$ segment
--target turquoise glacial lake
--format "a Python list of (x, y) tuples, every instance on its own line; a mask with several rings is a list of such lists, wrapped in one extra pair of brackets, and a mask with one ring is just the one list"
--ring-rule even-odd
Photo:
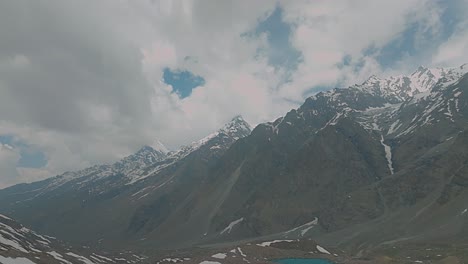
[(293, 258), (289, 258), (287, 259), (279, 259), (273, 260), (273, 262), (281, 264), (334, 264), (334, 263), (328, 260), (324, 259), (307, 259)]

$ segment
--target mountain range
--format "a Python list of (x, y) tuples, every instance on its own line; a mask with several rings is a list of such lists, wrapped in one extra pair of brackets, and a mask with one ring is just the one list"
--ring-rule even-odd
[(144, 147), (134, 154), (111, 165), (101, 165), (74, 172), (69, 172), (38, 182), (13, 186), (0, 191), (0, 212), (41, 233), (48, 234), (75, 245), (87, 244), (99, 250), (131, 250), (150, 255), (160, 250), (172, 250), (192, 247), (264, 240), (314, 239), (324, 245), (341, 249), (357, 256), (363, 256), (382, 248), (410, 243), (443, 243), (450, 245), (467, 244), (468, 234), (468, 66), (429, 69), (421, 66), (412, 75), (381, 78), (373, 76), (361, 84), (321, 92), (306, 99), (302, 106), (271, 122), (260, 124), (252, 130), (247, 122), (239, 115), (214, 134), (170, 153), (164, 148)]

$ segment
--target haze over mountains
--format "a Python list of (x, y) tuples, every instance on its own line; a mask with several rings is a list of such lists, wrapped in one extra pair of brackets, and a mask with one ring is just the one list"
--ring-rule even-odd
[(88, 244), (101, 249), (148, 251), (158, 249), (178, 249), (196, 246), (263, 239), (314, 239), (326, 245), (361, 254), (382, 246), (409, 242), (418, 243), (437, 242), (451, 244), (467, 243), (468, 231), (468, 64), (457, 67), (428, 69), (420, 66), (412, 75), (383, 78), (372, 76), (361, 84), (319, 93), (306, 99), (303, 105), (272, 122), (260, 124), (252, 130), (249, 124), (239, 115), (218, 131), (201, 140), (172, 152), (162, 148), (144, 147), (134, 154), (110, 165), (101, 165), (74, 172), (69, 172), (36, 183), (15, 185), (0, 191), (0, 212), (44, 234), (48, 234), (73, 244)]

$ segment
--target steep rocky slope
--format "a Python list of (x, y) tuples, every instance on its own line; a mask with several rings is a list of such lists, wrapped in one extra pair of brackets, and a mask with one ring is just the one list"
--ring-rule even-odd
[[(300, 109), (291, 112), (275, 124), (262, 126), (253, 131), (251, 138), (259, 134), (269, 141), (251, 148), (253, 162), (240, 157), (237, 163), (241, 175), (231, 195), (224, 204), (225, 210), (218, 215), (219, 226), (213, 225), (215, 232), (231, 219), (244, 218), (243, 224), (238, 227), (251, 236), (280, 232), (307, 222), (316, 217), (321, 228), (316, 235), (328, 243), (342, 246), (347, 245), (360, 249), (394, 241), (411, 240), (427, 240), (444, 237), (451, 241), (466, 237), (467, 219), (463, 213), (467, 206), (467, 187), (464, 180), (468, 158), (466, 154), (467, 103), (468, 79), (465, 66), (452, 70), (434, 85), (423, 92), (399, 101), (380, 101), (382, 96), (364, 89), (367, 82), (362, 85), (318, 95), (309, 99)], [(297, 147), (290, 150), (291, 144), (292, 139), (298, 139)], [(258, 170), (259, 163), (265, 168), (278, 167), (268, 170)], [(310, 124), (303, 126), (305, 130), (296, 129), (309, 120)], [(324, 107), (330, 107), (334, 101), (335, 105), (331, 110)], [(273, 156), (265, 159), (266, 152)], [(250, 187), (261, 184), (262, 188)], [(379, 98), (372, 98), (373, 93)]]

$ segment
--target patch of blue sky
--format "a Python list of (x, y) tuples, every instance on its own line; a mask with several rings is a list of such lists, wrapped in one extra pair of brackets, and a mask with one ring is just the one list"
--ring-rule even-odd
[(271, 65), (276, 68), (281, 68), (289, 72), (294, 71), (301, 61), (302, 55), (291, 43), (290, 39), (292, 32), (292, 25), (283, 21), (283, 9), (278, 5), (271, 14), (263, 20), (259, 22), (254, 30), (244, 34), (245, 37), (256, 38), (265, 33), (268, 43), (267, 50), (258, 50), (258, 54), (262, 56), (267, 56), (268, 62)]
[(346, 55), (344, 56), (343, 56), (342, 60), (337, 65), (338, 68), (341, 69), (345, 67), (350, 66), (352, 62), (352, 58), (351, 55)]
[(172, 86), (173, 92), (177, 94), (180, 98), (184, 98), (189, 97), (192, 93), (193, 89), (197, 87), (205, 84), (205, 80), (203, 77), (195, 75), (189, 71), (185, 70), (173, 70), (166, 67), (163, 71), (163, 81), (167, 84)]
[[(383, 69), (390, 68), (406, 57), (412, 57), (412, 60), (416, 65), (409, 65), (416, 68), (418, 63), (428, 61), (439, 45), (447, 40), (454, 32), (458, 24), (462, 20), (462, 15), (458, 7), (461, 2), (457, 0), (451, 1), (443, 1), (441, 0), (436, 2), (441, 11), (439, 28), (435, 28), (434, 32), (425, 25), (424, 22), (414, 22), (408, 25), (405, 30), (398, 35), (398, 37), (388, 43), (380, 49), (376, 58), (382, 67)], [(374, 51), (372, 48), (370, 51)]]
[(16, 167), (29, 168), (41, 168), (47, 165), (47, 158), (45, 154), (33, 146), (21, 141), (16, 139), (13, 135), (7, 135), (0, 135), (0, 143), (9, 145), (19, 150), (20, 155), (20, 159), (16, 165)]

